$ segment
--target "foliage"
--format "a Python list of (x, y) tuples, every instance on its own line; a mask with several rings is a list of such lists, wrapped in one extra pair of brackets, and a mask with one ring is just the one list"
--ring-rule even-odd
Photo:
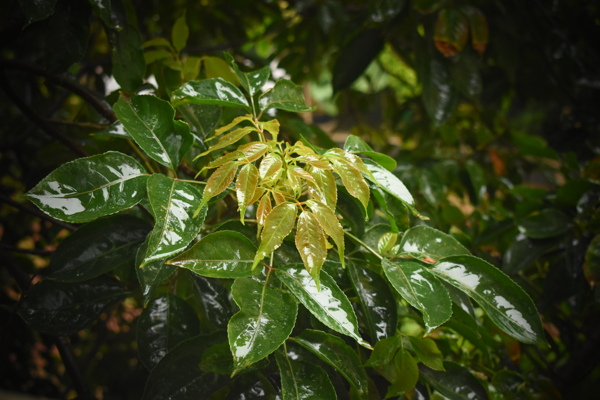
[[(582, 396), (600, 373), (589, 353), (597, 351), (598, 213), (597, 121), (578, 104), (596, 105), (595, 73), (587, 68), (591, 39), (575, 36), (560, 41), (532, 28), (522, 35), (518, 29), (541, 14), (555, 24), (560, 12), (574, 16), (586, 8), (571, 3), (551, 12), (536, 3), (511, 10), (500, 2), (445, 1), (243, 2), (143, 6), (127, 1), (53, 2), (13, 1), (6, 9), (7, 32), (25, 29), (4, 45), (0, 76), (7, 124), (2, 184), (9, 194), (2, 210), (3, 309), (4, 341), (13, 371), (0, 381), (3, 388), (56, 397), (163, 398), (481, 398)], [(346, 133), (330, 137), (309, 121), (330, 120), (332, 114)], [(580, 146), (548, 132), (558, 126), (585, 137)], [(276, 64), (304, 86), (276, 76)], [(547, 75), (565, 80), (541, 91)], [(120, 89), (106, 93), (110, 76)], [(562, 61), (547, 67), (547, 53)], [(589, 22), (598, 11), (588, 7)]]

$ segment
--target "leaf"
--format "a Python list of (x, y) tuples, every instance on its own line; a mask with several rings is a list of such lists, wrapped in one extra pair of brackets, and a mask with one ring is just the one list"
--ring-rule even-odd
[(238, 78), (229, 66), (226, 61), (219, 57), (203, 56), (202, 60), (205, 76), (207, 78), (221, 78), (228, 82), (238, 86), (239, 82)]
[(314, 169), (310, 172), (316, 182), (317, 186), (320, 189), (312, 192), (317, 196), (313, 196), (319, 199), (321, 203), (326, 204), (331, 210), (335, 210), (337, 203), (337, 186), (335, 182), (335, 177), (330, 171)]
[(464, 14), (458, 10), (453, 8), (443, 8), (438, 14), (434, 30), (434, 40), (436, 48), (446, 57), (450, 57), (455, 55), (462, 51), (467, 41), (469, 33), (469, 28), (468, 21)]
[(285, 79), (281, 79), (276, 82), (274, 87), (263, 93), (258, 100), (261, 112), (267, 110), (265, 109), (274, 108), (294, 112), (309, 112), (313, 111), (313, 107), (308, 107), (305, 103), (303, 92), (301, 87), (297, 86), (291, 81)]
[(291, 338), (294, 342), (299, 344), (316, 355), (323, 361), (338, 371), (357, 392), (360, 398), (367, 398), (368, 394), (368, 380), (366, 372), (360, 360), (356, 351), (345, 343), (342, 339), (330, 334), (316, 330), (305, 330), (299, 335)]
[(245, 137), (250, 133), (257, 130), (253, 127), (243, 127), (234, 130), (223, 136), (219, 140), (216, 144), (211, 146), (207, 151), (201, 154), (201, 156), (205, 155), (216, 150), (221, 149), (238, 142)]
[(379, 186), (387, 193), (404, 203), (411, 211), (415, 216), (421, 216), (416, 210), (414, 206), (414, 200), (412, 196), (400, 179), (399, 179), (393, 174), (382, 167), (374, 161), (366, 159), (363, 162), (371, 173), (372, 177), (367, 176), (367, 179)]
[(558, 236), (566, 232), (570, 229), (570, 219), (563, 213), (556, 209), (545, 209), (537, 213), (523, 219), (519, 225), (519, 231), (528, 237), (534, 239), (543, 239)]
[(295, 239), (296, 247), (304, 263), (306, 269), (314, 279), (319, 288), (319, 282), (320, 270), (327, 256), (327, 241), (322, 228), (315, 214), (307, 211), (302, 211), (298, 217), (296, 234)]
[(189, 36), (189, 30), (188, 26), (186, 22), (186, 14), (184, 9), (183, 15), (176, 20), (173, 26), (171, 35), (172, 39), (173, 45), (176, 51), (179, 52), (185, 47)]
[(281, 378), (281, 390), (282, 400), (328, 400), (337, 398), (334, 388), (326, 372), (318, 365), (299, 360), (291, 359), (288, 355), (278, 351), (275, 355)]
[(423, 267), (414, 261), (397, 260), (393, 262), (383, 258), (382, 266), (386, 276), (392, 285), (402, 296), (407, 302), (417, 309), (422, 312), (426, 329), (426, 334), (430, 333), (436, 328), (448, 320), (452, 315), (452, 303), (449, 294), (443, 285)]
[(27, 198), (43, 211), (54, 218), (65, 221), (75, 223), (87, 222), (103, 216), (116, 213), (132, 207), (138, 203), (146, 194), (145, 185), (147, 178), (145, 170), (135, 159), (118, 152), (108, 152), (103, 154), (75, 160), (64, 164), (52, 172), (26, 194)]
[(196, 134), (200, 139), (204, 139), (213, 132), (221, 117), (221, 107), (216, 105), (196, 104), (184, 104), (177, 107), (177, 110), (181, 112), (182, 116), (189, 125), (192, 132)]
[(142, 290), (142, 294), (144, 299), (144, 304), (147, 304), (151, 299), (158, 286), (175, 272), (176, 267), (165, 264), (166, 259), (156, 260), (148, 263), (142, 268), (138, 267), (143, 263), (148, 247), (149, 236), (147, 238), (137, 251), (136, 258), (136, 266), (135, 271)]
[(267, 179), (278, 173), (283, 167), (283, 162), (280, 156), (274, 153), (269, 153), (262, 159), (259, 168), (259, 176), (263, 179)]
[(592, 240), (589, 245), (586, 251), (585, 256), (585, 261), (583, 267), (585, 278), (593, 289), (600, 281), (600, 235), (596, 235)]
[(353, 338), (361, 345), (367, 348), (372, 347), (360, 337), (358, 330), (357, 319), (351, 304), (344, 292), (339, 288), (335, 282), (325, 271), (321, 271), (320, 288), (316, 283), (309, 273), (300, 265), (291, 264), (277, 270), (276, 275), (288, 288), (301, 303), (320, 321), (328, 327), (333, 330)]
[(261, 235), (261, 241), (254, 259), (252, 269), (254, 269), (263, 258), (269, 255), (280, 246), (284, 239), (293, 229), (297, 214), (297, 208), (296, 204), (289, 202), (285, 202), (278, 205), (267, 215)]
[(435, 126), (440, 126), (452, 115), (457, 103), (457, 92), (455, 88), (451, 83), (450, 73), (448, 67), (441, 61), (430, 55), (423, 63), (419, 78), (423, 85), (422, 94), (422, 100), (426, 111)]
[(54, 13), (57, 0), (19, 0), (19, 4), (29, 23), (37, 21), (46, 19)]
[(256, 93), (259, 93), (268, 80), (271, 74), (269, 66), (266, 66), (257, 70), (246, 73), (241, 71), (235, 62), (232, 56), (228, 53), (224, 53), (224, 57), (233, 69), (239, 80), (242, 86), (253, 98)]
[(513, 241), (504, 254), (502, 269), (507, 275), (515, 275), (536, 261), (545, 254), (556, 248), (560, 245), (560, 239), (540, 240), (530, 239), (524, 235), (520, 234)]
[(419, 377), (419, 370), (416, 362), (410, 353), (404, 349), (402, 347), (397, 353), (395, 357), (394, 362), (398, 372), (396, 378), (388, 389), (388, 393), (386, 395), (386, 399), (411, 390), (415, 387)]
[(256, 215), (257, 221), (260, 226), (264, 226), (267, 217), (272, 210), (272, 205), (270, 197), (270, 194), (266, 193), (261, 199), (257, 207)]
[(306, 205), (312, 210), (315, 217), (325, 233), (331, 237), (336, 244), (338, 253), (342, 268), (345, 268), (344, 254), (345, 246), (343, 229), (337, 217), (331, 208), (318, 201), (312, 200), (307, 200)]
[(177, 400), (184, 400), (192, 398), (205, 398), (228, 384), (230, 380), (227, 376), (204, 372), (201, 368), (200, 360), (210, 346), (220, 343), (223, 339), (220, 333), (208, 335), (200, 335), (182, 342), (167, 354), (149, 374), (142, 399), (147, 400), (162, 400), (166, 399)]
[(175, 111), (168, 102), (151, 95), (134, 95), (130, 97), (121, 96), (114, 106), (115, 113), (121, 122), (136, 142), (152, 159), (169, 168), (176, 170), (183, 157), (193, 144), (193, 137), (190, 132), (188, 125), (180, 121), (174, 121)]
[(31, 287), (18, 309), (18, 313), (32, 329), (45, 333), (58, 336), (74, 334), (92, 323), (103, 312), (111, 305), (124, 299), (128, 295), (117, 279), (101, 276), (96, 278), (82, 282), (74, 283), (67, 283), (45, 280)]
[(210, 347), (203, 353), (200, 365), (201, 370), (205, 372), (213, 372), (213, 373), (230, 375), (233, 370), (233, 358), (228, 343), (220, 343)]
[(466, 293), (476, 301), (498, 327), (511, 336), (525, 343), (545, 343), (540, 317), (533, 302), (523, 289), (516, 284), (507, 276), (498, 269), (485, 261), (475, 257), (462, 255), (445, 258), (428, 270), (435, 275)]
[(62, 241), (54, 253), (48, 267), (43, 271), (48, 278), (65, 282), (73, 282), (91, 279), (122, 266), (129, 266), (134, 264), (135, 254), (138, 248), (144, 240), (150, 229), (149, 225), (137, 218), (126, 215), (120, 215), (100, 219), (83, 226)]
[(93, 9), (97, 16), (101, 18), (103, 23), (112, 29), (120, 29), (121, 25), (117, 16), (112, 8), (110, 0), (88, 0)]
[(229, 299), (229, 290), (224, 287), (220, 280), (201, 276), (193, 274), (184, 274), (190, 278), (193, 286), (193, 296), (191, 300), (198, 305), (196, 308), (202, 310), (203, 321), (211, 330), (218, 329), (225, 330), (229, 321), (234, 312), (234, 306)]
[(247, 207), (253, 198), (257, 187), (258, 179), (258, 170), (252, 163), (244, 165), (240, 170), (236, 182), (236, 194), (238, 202), (238, 209), (240, 212), (240, 218), (243, 224), (244, 220), (244, 215)]
[(190, 81), (172, 93), (171, 101), (177, 107), (182, 104), (210, 104), (231, 107), (241, 107), (250, 112), (251, 108), (241, 91), (231, 83), (219, 78), (212, 78), (199, 81)]
[(374, 349), (369, 358), (365, 364), (366, 367), (372, 367), (383, 366), (392, 362), (394, 359), (396, 352), (401, 348), (402, 344), (401, 339), (398, 335), (395, 334), (389, 337), (379, 340), (375, 345)]
[(137, 341), (140, 358), (147, 369), (152, 370), (167, 353), (180, 343), (185, 340), (200, 334), (200, 327), (198, 318), (193, 308), (185, 300), (170, 294), (165, 294), (152, 300), (142, 312), (138, 320), (137, 333)]
[(366, 267), (358, 266), (356, 262), (351, 261), (348, 265), (348, 273), (355, 291), (360, 299), (360, 304), (370, 332), (372, 342), (377, 342), (385, 338), (393, 336), (395, 334), (398, 322), (396, 302), (389, 287), (383, 278), (377, 273)]
[(469, 251), (453, 237), (433, 228), (422, 225), (411, 228), (405, 232), (400, 243), (400, 254), (410, 256), (427, 263), (432, 264), (446, 257), (457, 255), (470, 255)]
[(376, 152), (365, 142), (357, 136), (353, 135), (349, 135), (346, 140), (344, 146), (344, 151), (351, 153), (357, 153), (365, 155), (370, 157), (374, 160), (380, 165), (389, 171), (393, 171), (397, 165), (396, 161), (392, 158), (384, 154)]
[(444, 371), (443, 360), (444, 356), (437, 346), (435, 341), (430, 338), (421, 338), (410, 336), (408, 338), (412, 348), (420, 362), (432, 369), (440, 371)]
[(357, 78), (361, 76), (368, 66), (374, 60), (384, 47), (384, 39), (382, 29), (366, 29), (356, 35), (342, 47), (339, 58), (337, 60), (333, 69), (332, 85), (334, 94), (350, 86)]
[(470, 6), (462, 6), (461, 11), (467, 16), (470, 28), (471, 43), (473, 47), (480, 55), (483, 54), (487, 46), (489, 39), (489, 32), (488, 23), (486, 18), (482, 11), (478, 8)]
[(423, 365), (419, 366), (420, 376), (435, 389), (445, 396), (452, 400), (487, 400), (488, 396), (486, 391), (479, 381), (465, 368), (454, 363), (450, 362), (444, 362), (445, 372), (437, 371), (431, 369)]
[(142, 85), (146, 67), (142, 46), (142, 39), (140, 34), (132, 25), (124, 24), (120, 30), (110, 30), (108, 35), (111, 45), (112, 67), (112, 74), (123, 90), (128, 93), (133, 93), (138, 87)]
[(231, 287), (231, 294), (236, 304), (240, 307), (240, 311), (233, 316), (228, 325), (228, 334), (230, 347), (234, 358), (234, 373), (241, 370), (266, 357), (274, 351), (289, 337), (296, 321), (297, 305), (292, 296), (285, 292), (279, 291), (269, 286), (264, 282), (260, 282), (247, 278), (238, 278)]
[(199, 275), (217, 278), (238, 278), (251, 276), (253, 274), (252, 267), (253, 258), (256, 252), (256, 248), (249, 239), (239, 233), (225, 230), (216, 232), (205, 236), (188, 250), (167, 262), (167, 264), (174, 265), (185, 268)]
[(344, 163), (334, 159), (332, 162), (332, 166), (334, 170), (340, 177), (344, 186), (350, 195), (358, 199), (366, 210), (368, 207), (370, 193), (369, 188), (359, 170), (346, 163)]
[(234, 161), (229, 161), (221, 166), (216, 170), (212, 174), (207, 181), (206, 185), (202, 194), (202, 201), (200, 204), (199, 209), (205, 206), (210, 200), (212, 198), (224, 191), (233, 181), (238, 167), (238, 163)]
[(94, 136), (104, 136), (125, 139), (132, 139), (131, 135), (126, 131), (124, 127), (120, 121), (116, 121), (110, 125), (106, 128), (102, 130), (93, 133)]
[(206, 214), (206, 209), (199, 213), (195, 214), (202, 196), (194, 186), (186, 182), (173, 180), (161, 174), (153, 174), (148, 180), (148, 194), (155, 221), (155, 225), (148, 239), (148, 247), (141, 267), (153, 261), (167, 258), (185, 249), (190, 242), (198, 235)]

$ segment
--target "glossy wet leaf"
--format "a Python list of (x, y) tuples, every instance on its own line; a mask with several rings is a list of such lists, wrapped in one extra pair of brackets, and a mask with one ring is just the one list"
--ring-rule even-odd
[(362, 266), (356, 262), (352, 261), (348, 263), (348, 273), (355, 291), (360, 299), (360, 303), (370, 332), (372, 342), (377, 342), (382, 339), (393, 336), (395, 334), (397, 326), (397, 311), (396, 302), (390, 289), (384, 279), (380, 275), (368, 268)]
[(208, 325), (209, 330), (220, 329), (225, 330), (230, 319), (234, 312), (234, 307), (230, 301), (227, 290), (219, 279), (208, 278), (193, 274), (189, 274), (192, 283), (194, 298), (189, 300), (197, 303), (202, 311), (203, 317), (202, 322)]
[(310, 172), (313, 177), (319, 189), (315, 191), (316, 197), (320, 199), (321, 203), (326, 204), (330, 209), (335, 210), (337, 203), (337, 188), (334, 175), (330, 171), (324, 170), (314, 169)]
[(142, 243), (150, 230), (150, 226), (140, 219), (126, 215), (120, 215), (100, 219), (83, 226), (62, 241), (54, 253), (48, 266), (44, 271), (48, 278), (66, 282), (72, 282), (90, 279), (122, 266), (133, 266), (137, 249)]
[(234, 358), (234, 370), (239, 371), (266, 357), (274, 351), (289, 337), (296, 321), (297, 309), (297, 304), (290, 294), (276, 289), (270, 286), (265, 282), (261, 282), (248, 278), (238, 278), (231, 287), (231, 294), (236, 304), (240, 307), (240, 311), (233, 316), (228, 325), (229, 344)]
[(156, 367), (151, 371), (144, 389), (143, 400), (162, 400), (166, 399), (179, 400), (185, 400), (197, 398), (205, 398), (229, 383), (230, 379), (225, 375), (204, 372), (201, 368), (201, 361), (203, 354), (210, 347), (226, 340), (220, 332), (212, 335), (200, 335), (182, 342), (163, 357)]
[(339, 258), (343, 268), (345, 267), (344, 254), (345, 245), (344, 238), (344, 232), (339, 220), (332, 209), (326, 205), (318, 201), (308, 199), (306, 203), (313, 212), (314, 215), (325, 233), (333, 240), (336, 245)]
[(406, 349), (402, 348), (396, 353), (394, 360), (395, 366), (398, 372), (394, 380), (389, 388), (386, 397), (391, 397), (412, 390), (415, 386), (419, 377), (419, 370), (416, 362), (410, 353)]
[(286, 79), (281, 79), (276, 82), (274, 87), (261, 95), (258, 100), (260, 109), (262, 111), (270, 108), (274, 108), (294, 112), (308, 112), (313, 111), (313, 108), (306, 105), (302, 89), (301, 87)]
[(422, 338), (410, 336), (408, 338), (412, 348), (416, 355), (418, 360), (430, 368), (435, 370), (442, 371), (444, 370), (443, 362), (444, 356), (433, 339), (429, 338)]
[(201, 199), (201, 195), (197, 188), (188, 182), (177, 181), (160, 174), (153, 174), (148, 180), (148, 194), (155, 222), (154, 228), (150, 234), (148, 240), (147, 252), (141, 266), (153, 261), (167, 258), (185, 249), (190, 242), (198, 235), (206, 214), (205, 207), (200, 213), (195, 214)]
[(128, 295), (118, 280), (105, 276), (102, 276), (82, 282), (74, 283), (67, 283), (45, 280), (31, 287), (26, 296), (19, 306), (17, 312), (31, 328), (40, 332), (58, 336), (74, 334), (89, 325), (105, 311), (111, 305), (124, 299)]
[(166, 259), (161, 259), (149, 262), (140, 268), (140, 265), (144, 262), (144, 258), (148, 250), (148, 241), (149, 237), (148, 236), (144, 242), (137, 251), (136, 258), (135, 270), (142, 292), (145, 304), (149, 302), (159, 285), (173, 274), (178, 269), (174, 266), (165, 264)]
[(132, 139), (131, 135), (126, 131), (124, 127), (120, 121), (116, 121), (110, 125), (106, 128), (102, 130), (93, 133), (94, 136), (105, 136), (124, 139)]
[(418, 171), (416, 176), (420, 191), (427, 202), (434, 207), (438, 207), (445, 199), (446, 193), (446, 189), (442, 181), (433, 169), (423, 169)]
[(349, 135), (344, 145), (344, 151), (352, 153), (357, 153), (365, 155), (372, 158), (374, 160), (380, 165), (389, 171), (393, 171), (397, 165), (396, 161), (392, 158), (384, 154), (376, 152), (365, 142), (357, 136), (353, 135)]
[(144, 365), (150, 370), (155, 367), (162, 358), (179, 343), (200, 334), (200, 326), (198, 318), (192, 306), (184, 300), (171, 294), (166, 294), (153, 299), (144, 309), (138, 320), (137, 331), (137, 341), (140, 358)]
[(337, 398), (334, 388), (326, 372), (318, 365), (299, 360), (295, 360), (282, 352), (278, 351), (275, 356), (281, 378), (281, 390), (282, 400), (311, 400), (328, 400)]
[(469, 251), (453, 237), (433, 228), (422, 225), (411, 228), (405, 232), (400, 243), (400, 253), (406, 255), (413, 257), (421, 261), (431, 264), (440, 260), (443, 258), (455, 255), (470, 255)]
[(319, 278), (321, 268), (327, 256), (327, 241), (318, 219), (315, 214), (307, 211), (302, 211), (298, 217), (295, 241), (296, 246), (304, 263), (306, 269), (317, 283), (317, 288), (319, 285)]
[(278, 172), (282, 168), (283, 164), (282, 158), (272, 152), (262, 159), (259, 168), (259, 175), (261, 179), (265, 179), (272, 176)]
[(419, 366), (420, 376), (435, 389), (445, 396), (453, 400), (484, 400), (488, 399), (487, 392), (481, 384), (467, 369), (452, 362), (444, 362), (445, 372), (433, 370), (423, 365)]
[(320, 284), (320, 288), (318, 288), (316, 283), (309, 273), (304, 269), (302, 265), (296, 265), (292, 264), (279, 269), (276, 272), (277, 277), (281, 280), (301, 303), (320, 321), (331, 329), (338, 332), (351, 337), (364, 347), (370, 348), (370, 345), (361, 338), (358, 330), (357, 319), (351, 304), (347, 297), (330, 276), (325, 271), (321, 271)]
[(296, 220), (297, 210), (296, 204), (288, 202), (284, 202), (272, 209), (265, 219), (264, 227), (261, 234), (261, 241), (253, 261), (253, 268), (255, 268), (262, 259), (268, 256), (282, 244), (284, 238), (292, 231)]
[(396, 260), (392, 262), (386, 259), (382, 259), (382, 265), (383, 269), (388, 279), (392, 285), (402, 296), (407, 302), (417, 309), (422, 312), (427, 334), (448, 320), (452, 315), (452, 303), (449, 295), (442, 283), (429, 273), (427, 269), (414, 261), (402, 260)]
[(511, 336), (525, 343), (546, 343), (541, 323), (540, 317), (534, 304), (526, 292), (501, 271), (484, 260), (471, 256), (451, 256), (443, 259), (429, 270), (439, 278), (451, 284), (466, 293), (476, 301), (498, 327)]
[(233, 181), (238, 168), (238, 163), (234, 161), (228, 161), (213, 172), (207, 181), (202, 196), (202, 201), (198, 207), (203, 207), (214, 197), (226, 190)]
[(467, 41), (469, 33), (469, 27), (467, 17), (457, 9), (451, 8), (443, 8), (438, 14), (434, 30), (434, 39), (436, 48), (446, 57), (453, 56), (462, 51)]
[(451, 83), (450, 74), (449, 70), (446, 64), (434, 57), (429, 57), (424, 62), (423, 68), (420, 72), (420, 80), (423, 84), (422, 100), (428, 115), (436, 127), (440, 126), (450, 117), (456, 107), (457, 99), (457, 91)]
[(260, 92), (262, 88), (268, 80), (271, 74), (269, 66), (266, 66), (257, 70), (248, 72), (242, 72), (237, 65), (232, 57), (228, 52), (223, 55), (232, 68), (237, 76), (243, 88), (253, 97), (255, 94)]
[(292, 338), (294, 342), (299, 344), (317, 356), (323, 361), (336, 369), (361, 396), (367, 396), (368, 390), (368, 382), (366, 372), (355, 350), (349, 346), (340, 338), (324, 332), (316, 330), (305, 330), (299, 335)]
[(112, 74), (123, 90), (128, 93), (134, 93), (137, 88), (142, 85), (146, 67), (142, 45), (142, 39), (140, 33), (132, 26), (128, 24), (124, 24), (119, 30), (111, 30), (108, 36), (111, 44)]
[(244, 220), (244, 215), (247, 207), (253, 199), (257, 187), (258, 179), (258, 169), (251, 163), (243, 166), (239, 171), (236, 182), (236, 195), (238, 202), (238, 209), (240, 212), (240, 218), (243, 223)]
[(143, 167), (133, 158), (118, 152), (108, 152), (103, 154), (75, 160), (64, 164), (52, 172), (26, 194), (26, 197), (43, 211), (56, 219), (75, 223), (86, 222), (133, 207), (146, 195), (146, 186), (147, 175)]
[(185, 121), (189, 124), (191, 131), (197, 135), (203, 140), (213, 132), (221, 117), (222, 112), (220, 107), (216, 105), (196, 104), (185, 104), (177, 107), (177, 110), (180, 111)]
[(250, 112), (251, 108), (243, 94), (235, 85), (220, 78), (213, 78), (200, 81), (190, 81), (172, 93), (171, 101), (176, 106), (183, 104), (210, 104), (231, 107), (240, 107)]
[(190, 132), (188, 125), (180, 121), (174, 121), (175, 111), (169, 103), (154, 96), (148, 95), (133, 95), (129, 97), (121, 96), (114, 106), (115, 113), (123, 125), (136, 142), (146, 153), (150, 158), (167, 167), (176, 170), (184, 155), (191, 148), (193, 141), (193, 137)]
[(360, 201), (365, 210), (368, 208), (370, 193), (369, 188), (364, 179), (360, 171), (352, 166), (348, 163), (343, 162), (333, 159), (332, 162), (332, 166), (337, 175), (341, 178), (342, 182), (348, 193)]
[(563, 213), (556, 209), (545, 209), (537, 213), (523, 219), (519, 225), (519, 230), (528, 237), (534, 239), (541, 239), (553, 237), (560, 235), (569, 230), (570, 226), (570, 219)]
[(240, 233), (226, 230), (206, 235), (189, 249), (176, 257), (168, 261), (168, 264), (188, 269), (196, 274), (208, 277), (223, 278), (238, 278), (251, 276), (253, 274), (252, 267), (252, 262), (256, 251), (256, 247), (250, 240)]

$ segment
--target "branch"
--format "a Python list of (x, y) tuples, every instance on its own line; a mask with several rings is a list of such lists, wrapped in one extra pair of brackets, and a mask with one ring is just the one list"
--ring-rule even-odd
[(40, 218), (48, 221), (54, 224), (70, 231), (74, 231), (78, 228), (70, 224), (53, 218), (47, 215), (41, 211), (28, 207), (9, 198), (4, 196), (5, 195), (0, 195), (0, 202), (2, 202), (12, 206), (20, 210), (28, 213)]

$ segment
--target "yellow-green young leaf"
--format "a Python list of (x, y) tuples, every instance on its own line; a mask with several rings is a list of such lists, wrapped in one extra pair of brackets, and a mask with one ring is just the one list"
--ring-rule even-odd
[(262, 157), (269, 148), (269, 145), (263, 142), (251, 142), (246, 144), (239, 146), (237, 150), (238, 151), (243, 153), (247, 162), (252, 162)]
[(210, 147), (207, 151), (200, 155), (205, 155), (216, 150), (221, 149), (237, 142), (243, 138), (250, 133), (256, 130), (254, 127), (242, 127), (244, 128), (239, 128), (232, 131), (220, 138), (218, 142), (214, 145)]
[[(242, 152), (236, 150), (236, 151), (231, 152), (224, 155), (211, 162), (206, 166), (205, 165), (204, 169), (213, 169), (221, 166), (226, 163), (231, 161), (238, 160), (241, 158), (245, 158)], [(196, 159), (200, 157), (201, 157), (201, 155), (197, 155)]]
[(294, 166), (290, 166), (285, 170), (286, 174), (286, 178), (284, 182), (283, 188), (287, 191), (291, 193), (293, 197), (298, 197), (302, 194), (303, 184), (302, 178), (298, 174), (294, 174), (292, 168)]
[(276, 205), (279, 205), (286, 202), (286, 199), (283, 193), (280, 192), (282, 191), (275, 191), (273, 192), (272, 193), (273, 197), (276, 203)]
[(266, 218), (272, 210), (272, 205), (269, 192), (261, 198), (257, 207), (256, 217), (259, 225), (263, 226), (266, 220)]
[(186, 22), (185, 10), (184, 13), (181, 17), (177, 19), (172, 29), (172, 39), (173, 45), (179, 53), (185, 46), (187, 42), (189, 35), (189, 30), (188, 26)]
[(320, 281), (319, 277), (321, 268), (326, 258), (327, 254), (326, 244), (327, 242), (323, 230), (316, 217), (313, 213), (306, 211), (302, 211), (298, 219), (297, 228), (295, 240), (296, 246), (301, 256), (305, 267), (317, 284), (318, 289), (320, 286)]
[(344, 254), (345, 246), (343, 229), (338, 219), (333, 210), (321, 202), (313, 200), (308, 200), (306, 203), (313, 212), (322, 228), (328, 236), (330, 236), (336, 245), (342, 267), (345, 268)]
[(368, 206), (370, 194), (369, 188), (360, 171), (347, 163), (340, 162), (334, 159), (332, 163), (334, 170), (340, 177), (343, 184), (350, 194), (360, 201), (366, 211)]
[(326, 155), (330, 156), (334, 155), (335, 159), (343, 163), (347, 163), (361, 172), (371, 177), (371, 173), (360, 157), (354, 154), (350, 153), (338, 148), (327, 150)]
[(316, 169), (310, 172), (314, 179), (322, 194), (322, 203), (326, 204), (327, 206), (333, 210), (335, 210), (337, 203), (337, 188), (334, 175), (329, 171)]
[(293, 175), (297, 178), (304, 179), (302, 180), (308, 181), (316, 185), (316, 181), (312, 175), (302, 168), (297, 166), (290, 166), (289, 169), (289, 173)]
[(331, 170), (332, 168), (330, 162), (326, 159), (319, 155), (302, 155), (304, 156), (296, 157), (296, 161), (304, 163), (309, 165), (315, 168), (326, 170)]
[(238, 209), (240, 212), (240, 218), (243, 225), (244, 222), (244, 216), (246, 208), (254, 196), (256, 190), (258, 179), (258, 169), (252, 164), (246, 164), (241, 168), (236, 181), (236, 192), (238, 203)]
[(237, 162), (231, 161), (224, 164), (216, 170), (213, 173), (208, 180), (204, 189), (202, 201), (199, 207), (200, 210), (205, 205), (206, 205), (211, 198), (221, 193), (233, 182), (238, 166)]
[(240, 116), (235, 118), (228, 124), (216, 129), (213, 136), (207, 139), (209, 141), (214, 139), (218, 136), (228, 131), (243, 121), (252, 121), (252, 116), (248, 114), (249, 115)]
[(398, 234), (392, 232), (389, 232), (385, 233), (379, 238), (378, 243), (378, 249), (380, 253), (385, 253), (389, 251), (396, 243), (398, 236)]
[(200, 57), (188, 56), (183, 62), (183, 70), (182, 70), (184, 81), (196, 80), (200, 71), (201, 63), (202, 59)]
[(261, 235), (261, 242), (254, 259), (253, 268), (265, 257), (269, 255), (280, 246), (284, 239), (293, 229), (297, 213), (297, 207), (295, 203), (285, 202), (277, 206), (267, 215)]
[(266, 122), (260, 123), (262, 130), (266, 130), (272, 134), (273, 138), (273, 140), (277, 140), (277, 137), (279, 133), (280, 125), (279, 121), (275, 119)]
[(282, 168), (283, 164), (281, 157), (274, 153), (271, 153), (264, 157), (260, 164), (259, 170), (259, 174), (261, 179), (265, 179), (272, 176)]
[(248, 203), (248, 205), (250, 205), (256, 202), (263, 197), (263, 196), (266, 192), (266, 189), (261, 187), (257, 187), (253, 196)]

